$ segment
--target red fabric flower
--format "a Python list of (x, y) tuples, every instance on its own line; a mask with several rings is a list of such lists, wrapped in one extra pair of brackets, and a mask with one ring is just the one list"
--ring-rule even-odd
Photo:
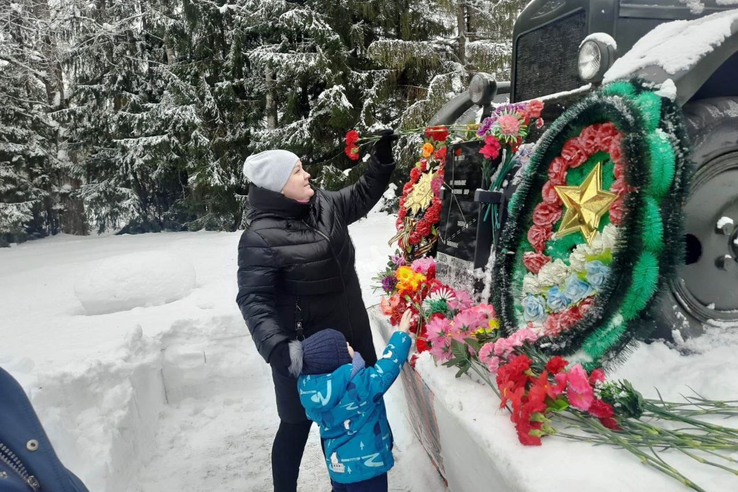
[(403, 195), (407, 195), (413, 187), (415, 183), (408, 181), (403, 187)]
[(530, 244), (532, 245), (536, 252), (542, 253), (545, 247), (545, 244), (552, 235), (552, 227), (547, 227), (536, 225), (532, 225), (527, 234), (527, 238)]
[(599, 125), (595, 124), (587, 127), (582, 130), (578, 139), (579, 144), (584, 151), (589, 154), (593, 154), (599, 150), (598, 146), (599, 140)]
[(560, 320), (560, 313), (550, 313), (546, 319), (543, 324), (543, 330), (545, 335), (551, 337), (555, 337), (559, 335), (563, 330)]
[(543, 119), (542, 118), (538, 118), (536, 121), (535, 125), (537, 129), (539, 129), (543, 127), (544, 125), (545, 124)]
[(580, 314), (583, 317), (591, 308), (594, 301), (594, 297), (590, 296), (581, 301), (579, 305), (577, 306)]
[(421, 159), (419, 160), (420, 166), (420, 170), (423, 172), (425, 172), (428, 168), (426, 159)]
[(563, 203), (555, 189), (555, 184), (551, 181), (547, 181), (543, 186), (542, 190), (542, 194), (544, 202), (554, 205), (561, 206)]
[(417, 351), (420, 353), (427, 351), (430, 349), (425, 339), (425, 333), (417, 338), (416, 339), (416, 343)]
[(611, 418), (601, 418), (600, 421), (604, 426), (612, 430), (618, 431), (622, 429), (619, 425), (617, 420), (613, 417), (609, 417)]
[(624, 198), (620, 197), (611, 204), (609, 210), (609, 216), (610, 220), (614, 225), (619, 226), (623, 224), (623, 218), (625, 210)]
[(576, 323), (581, 320), (582, 317), (577, 307), (571, 307), (561, 312), (559, 319), (562, 330), (565, 331), (569, 329)]
[(442, 147), (442, 148), (436, 151), (434, 155), (436, 159), (440, 160), (441, 161), (445, 161), (446, 159), (447, 153), (447, 149), (446, 147)]
[(566, 161), (561, 157), (555, 157), (549, 165), (548, 175), (550, 182), (555, 185), (561, 185), (565, 184), (568, 165)]
[(533, 100), (528, 103), (527, 110), (531, 118), (539, 118), (544, 107), (544, 103), (539, 100)]
[(413, 167), (410, 172), (410, 178), (412, 182), (417, 182), (419, 179), (421, 174), (422, 174), (421, 170), (417, 167)]
[(551, 258), (541, 253), (529, 252), (525, 252), (523, 259), (524, 264), (529, 271), (534, 274), (538, 274), (542, 266), (546, 264), (551, 261)]
[(352, 160), (358, 160), (360, 157), (359, 151), (359, 147), (353, 144), (349, 145), (345, 148), (345, 154)]
[(430, 235), (431, 229), (431, 224), (429, 224), (426, 220), (422, 219), (417, 224), (415, 230), (421, 237), (425, 237), (429, 235)]
[(498, 139), (492, 135), (488, 135), (485, 139), (485, 146), (479, 152), (487, 159), (494, 160), (499, 156), (501, 145)]
[(597, 142), (597, 150), (609, 152), (610, 147), (613, 137), (619, 133), (613, 123), (607, 122), (599, 125), (598, 137)]
[(611, 143), (609, 149), (609, 153), (611, 158), (615, 165), (622, 165), (622, 134), (617, 134), (611, 139)]
[(416, 245), (420, 243), (422, 239), (422, 237), (418, 232), (416, 228), (410, 235), (408, 239), (409, 244), (414, 245)]
[(633, 191), (636, 187), (629, 186), (625, 179), (622, 175), (616, 179), (610, 187), (610, 191), (621, 196), (628, 192)]
[(578, 139), (576, 138), (572, 138), (565, 143), (561, 152), (561, 156), (568, 166), (574, 168), (579, 166), (587, 160), (588, 156), (584, 149), (582, 148)]
[(434, 141), (440, 142), (444, 141), (448, 138), (449, 133), (446, 127), (442, 126), (435, 126), (433, 127), (429, 127), (425, 129), (425, 134), (426, 138), (436, 140)]
[(592, 403), (587, 412), (592, 415), (601, 419), (606, 418), (613, 417), (614, 413), (613, 409), (611, 405), (599, 399), (595, 399)]
[(535, 207), (532, 218), (533, 224), (545, 227), (552, 227), (561, 217), (563, 212), (561, 207), (548, 203), (542, 202)]
[(590, 373), (589, 380), (590, 385), (595, 386), (593, 385), (597, 382), (604, 382), (605, 380), (605, 376), (604, 371), (600, 368), (596, 368), (598, 369), (595, 369)]
[[(526, 355), (522, 354), (514, 357), (506, 364), (499, 368), (496, 378), (497, 384), (501, 391), (502, 398), (501, 407), (504, 407), (508, 399), (512, 396), (511, 392), (521, 388), (523, 390), (530, 377), (525, 373), (530, 369), (531, 359)], [(504, 387), (509, 391), (502, 391)]]
[(546, 370), (553, 374), (557, 374), (563, 370), (568, 365), (568, 361), (560, 356), (553, 356), (546, 364)]
[(359, 139), (359, 135), (357, 131), (355, 130), (351, 130), (345, 134), (345, 140), (346, 146), (351, 146), (356, 143)]

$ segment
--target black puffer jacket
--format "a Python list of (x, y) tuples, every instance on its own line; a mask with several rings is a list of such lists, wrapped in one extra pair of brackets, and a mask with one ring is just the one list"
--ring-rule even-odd
[(385, 165), (372, 158), (366, 174), (355, 184), (335, 192), (317, 189), (307, 205), (289, 199), (280, 194), (251, 185), (249, 192), (250, 209), (247, 215), (247, 226), (239, 240), (238, 279), (239, 292), (236, 300), (260, 354), (268, 362), (275, 346), (281, 342), (296, 338), (296, 320), (301, 317), (305, 337), (322, 329), (331, 328), (341, 331), (354, 349), (359, 351), (368, 364), (376, 362), (369, 322), (355, 268), (355, 251), (348, 232), (348, 225), (363, 217), (379, 201), (388, 183), (395, 163)]

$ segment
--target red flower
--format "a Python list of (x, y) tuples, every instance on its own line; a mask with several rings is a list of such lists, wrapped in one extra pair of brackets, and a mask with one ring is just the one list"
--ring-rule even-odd
[(582, 317), (577, 307), (571, 307), (561, 312), (559, 319), (561, 326), (562, 330), (565, 331), (569, 329), (576, 323), (581, 320)]
[(536, 121), (535, 125), (537, 129), (539, 129), (543, 127), (544, 125), (545, 124), (543, 119), (542, 118), (538, 118)]
[(611, 139), (611, 143), (609, 149), (609, 153), (611, 158), (615, 165), (622, 164), (622, 134), (617, 134)]
[(596, 368), (598, 369), (595, 369), (590, 373), (589, 380), (590, 385), (595, 386), (593, 385), (597, 382), (603, 382), (605, 381), (605, 377), (604, 372), (601, 368)]
[(440, 160), (441, 161), (446, 161), (447, 149), (446, 147), (442, 147), (442, 148), (436, 151), (434, 155), (436, 159)]
[(562, 202), (558, 194), (555, 189), (555, 184), (551, 181), (547, 181), (544, 185), (542, 189), (542, 194), (544, 202), (554, 205), (561, 206)]
[(422, 239), (422, 236), (418, 233), (417, 229), (411, 233), (409, 238), (408, 239), (409, 244), (414, 245), (416, 245), (420, 243)]
[(442, 142), (446, 140), (449, 134), (447, 128), (443, 126), (436, 126), (432, 127), (425, 128), (425, 134), (426, 138), (434, 140), (438, 142)]
[[(524, 388), (530, 377), (524, 373), (530, 369), (531, 359), (526, 355), (522, 354), (514, 357), (506, 364), (499, 368), (496, 378), (498, 386), (501, 390), (504, 386), (511, 390), (515, 390), (519, 388)], [(510, 397), (503, 395), (503, 401), (502, 406), (507, 402), (504, 399)]]
[(563, 330), (560, 320), (560, 313), (550, 313), (546, 319), (543, 324), (543, 330), (545, 335), (550, 337), (554, 337), (560, 334)]
[(584, 163), (587, 160), (588, 156), (584, 149), (581, 147), (577, 138), (572, 138), (565, 143), (561, 152), (561, 156), (569, 167), (577, 167)]
[(592, 403), (587, 412), (592, 415), (601, 419), (613, 417), (614, 413), (612, 406), (605, 402), (596, 398)]
[(458, 156), (460, 156), (462, 152), (460, 147), (455, 150), (455, 155)]
[(620, 197), (611, 204), (609, 210), (609, 214), (610, 220), (614, 225), (619, 226), (623, 224), (623, 218), (625, 210), (624, 198)]
[(415, 183), (419, 180), (421, 174), (422, 174), (421, 170), (417, 167), (413, 167), (411, 170), (410, 175), (411, 181)]
[(479, 152), (487, 159), (494, 160), (499, 156), (501, 145), (498, 139), (492, 135), (488, 135), (485, 139), (485, 146)]
[(523, 259), (524, 264), (529, 271), (534, 274), (538, 274), (542, 266), (546, 264), (551, 261), (551, 258), (541, 253), (529, 252), (525, 252)]
[(539, 118), (544, 107), (544, 103), (539, 100), (533, 100), (528, 103), (527, 110), (531, 118)]
[(411, 182), (413, 181), (407, 181), (403, 187), (403, 195), (407, 195), (413, 187), (415, 183)]
[(590, 296), (581, 301), (579, 305), (577, 306), (580, 314), (582, 316), (584, 316), (591, 308), (594, 301), (594, 297)]
[(628, 184), (622, 175), (616, 179), (611, 186), (610, 189), (611, 192), (621, 196), (630, 191), (634, 190), (635, 188), (628, 185)]
[(353, 144), (351, 144), (345, 148), (345, 154), (352, 160), (358, 160), (360, 157), (359, 151), (359, 147)]
[(351, 130), (345, 134), (345, 140), (346, 146), (350, 147), (351, 146), (356, 143), (359, 139), (359, 135), (357, 131), (355, 130)]
[(597, 150), (608, 152), (613, 138), (615, 136), (619, 133), (612, 122), (602, 123), (599, 127), (597, 146)]
[(416, 338), (416, 345), (418, 353), (421, 353), (429, 350), (430, 348), (427, 343), (425, 339), (425, 332), (423, 335)]
[(555, 185), (561, 185), (565, 184), (566, 176), (568, 165), (566, 161), (561, 157), (557, 157), (552, 160), (549, 166), (548, 175), (550, 182)]
[(617, 420), (613, 417), (609, 417), (611, 418), (601, 418), (600, 421), (604, 426), (612, 430), (618, 431), (622, 429), (619, 425)]
[(552, 227), (561, 217), (563, 212), (561, 207), (547, 203), (539, 203), (535, 208), (533, 213), (532, 220), (535, 225), (546, 227)]
[(546, 370), (553, 374), (557, 374), (563, 370), (568, 365), (568, 361), (560, 356), (553, 356), (546, 364)]
[(533, 225), (529, 230), (527, 234), (527, 238), (530, 244), (532, 245), (536, 252), (542, 253), (545, 247), (545, 244), (552, 235), (552, 227), (546, 227), (537, 225)]
[(420, 170), (424, 173), (427, 169), (428, 168), (426, 159), (420, 159), (419, 164), (420, 162)]
[(422, 219), (417, 224), (415, 230), (421, 237), (425, 237), (431, 234), (431, 224), (429, 224), (426, 220)]
[(599, 125), (595, 124), (587, 127), (582, 130), (578, 139), (579, 144), (584, 151), (590, 155), (594, 153), (599, 150), (598, 145), (599, 129)]

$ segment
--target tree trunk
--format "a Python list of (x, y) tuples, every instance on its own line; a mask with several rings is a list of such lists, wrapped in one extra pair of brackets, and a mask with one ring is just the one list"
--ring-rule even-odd
[(458, 52), (459, 62), (466, 66), (466, 53), (467, 31), (467, 27), (466, 12), (467, 8), (465, 2), (459, 2), (457, 6)]
[(266, 85), (267, 89), (266, 94), (266, 104), (267, 122), (267, 126), (269, 129), (273, 129), (277, 128), (277, 113), (276, 100), (274, 94), (274, 81), (272, 77), (271, 69), (267, 69), (265, 75)]

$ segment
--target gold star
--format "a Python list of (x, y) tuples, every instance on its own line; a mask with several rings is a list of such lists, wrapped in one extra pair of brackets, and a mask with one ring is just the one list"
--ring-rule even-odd
[(425, 209), (431, 204), (433, 197), (433, 191), (431, 185), (432, 181), (435, 177), (435, 173), (430, 172), (423, 174), (408, 195), (404, 205), (407, 210), (411, 211), (413, 215), (417, 215), (420, 211)]
[(589, 245), (594, 241), (602, 216), (609, 211), (609, 206), (617, 199), (617, 195), (602, 189), (602, 166), (599, 162), (592, 171), (579, 186), (554, 186), (555, 190), (567, 208), (556, 236), (562, 237), (580, 230)]

